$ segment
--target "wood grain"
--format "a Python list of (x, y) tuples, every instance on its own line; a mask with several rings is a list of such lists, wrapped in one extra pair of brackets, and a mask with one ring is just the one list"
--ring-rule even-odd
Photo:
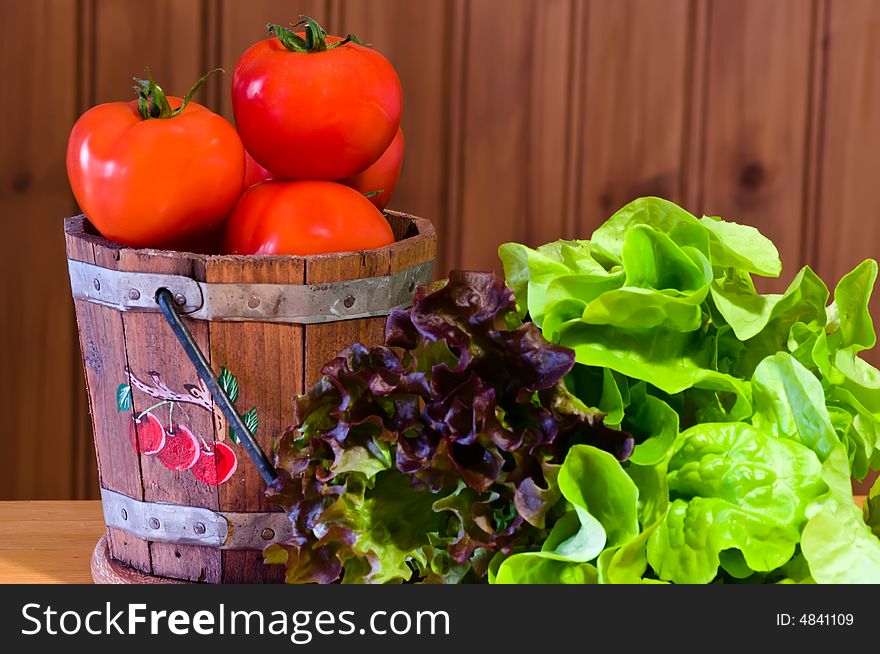
[[(81, 490), (83, 444), (81, 394), (72, 390), (73, 383), (83, 384), (66, 271), (62, 218), (72, 212), (72, 199), (67, 186), (64, 159), (68, 129), (77, 115), (76, 6), (70, 2), (39, 0), (32, 2), (0, 2), (0, 74), (3, 78), (2, 100), (5, 107), (0, 125), (0, 208), (10, 235), (0, 245), (0, 300), (3, 317), (0, 321), (0, 337), (8, 346), (0, 366), (0, 388), (5, 432), (18, 435), (7, 438), (0, 470), (0, 497), (66, 498)], [(23, 47), (21, 37), (32, 38), (36, 34), (52, 34), (39, 48)]]
[[(99, 501), (60, 501), (46, 502), (18, 501), (14, 502), (0, 502), (0, 583), (91, 583), (92, 579), (90, 568), (95, 545), (103, 540), (104, 524)], [(112, 566), (113, 582), (124, 583), (135, 579), (139, 584), (148, 580), (118, 566)], [(47, 530), (53, 533), (66, 533), (66, 539), (45, 539), (43, 535)], [(151, 582), (169, 583), (167, 579), (152, 578)], [(854, 498), (860, 507), (864, 496)], [(106, 576), (103, 581), (111, 581)]]
[[(93, 450), (99, 452), (98, 468), (101, 486), (140, 500), (144, 498), (140, 461), (129, 442), (128, 436), (132, 412), (117, 412), (116, 392), (120, 384), (130, 382), (124, 370), (127, 363), (123, 319), (120, 313), (111, 309), (76, 299), (75, 304), (83, 367), (89, 394), (89, 407), (95, 440)], [(119, 250), (102, 239), (90, 237), (84, 230), (83, 218), (68, 218), (65, 231), (67, 235), (67, 254), (70, 259), (92, 263), (111, 269), (118, 269)], [(109, 545), (114, 557), (144, 572), (152, 572), (148, 543), (112, 528), (109, 533)]]
[[(125, 313), (123, 317), (127, 360), (132, 374), (149, 381), (151, 371), (157, 372), (165, 384), (175, 391), (183, 392), (186, 384), (198, 384), (198, 377), (161, 313)], [(208, 486), (193, 476), (192, 472), (168, 470), (155, 456), (140, 456), (145, 502), (160, 501), (219, 510), (219, 495), (217, 487)], [(219, 550), (195, 546), (150, 542), (152, 574), (217, 584), (221, 578), (221, 558)], [(195, 277), (197, 270), (191, 257), (174, 253), (121, 249), (119, 269), (147, 272), (177, 274)], [(185, 424), (202, 441), (213, 447), (215, 428), (213, 414), (196, 407), (179, 406), (173, 422)], [(208, 322), (188, 320), (187, 324), (202, 351), (209, 354)], [(138, 414), (155, 403), (155, 399), (133, 389), (133, 411)], [(168, 423), (168, 406), (154, 412), (164, 425)]]
[[(212, 405), (155, 403), (171, 392), (186, 396), (188, 387), (198, 385), (198, 377), (161, 313), (119, 312), (83, 301), (76, 302), (103, 486), (140, 500), (239, 512), (266, 511), (265, 484), (242, 448), (231, 442), (226, 422), (216, 416)], [(271, 454), (274, 442), (293, 421), (293, 399), (320, 375), (320, 367), (346, 345), (358, 340), (371, 347), (384, 341), (384, 318), (308, 325), (185, 320), (195, 340), (217, 373), (227, 367), (239, 380), (237, 407), (242, 414), (255, 406), (261, 423), (255, 435), (263, 450)], [(158, 250), (141, 250), (119, 247), (97, 235), (82, 216), (66, 221), (70, 257), (116, 270), (180, 275), (213, 284), (236, 283), (304, 284), (389, 274), (433, 259), (436, 240), (430, 221), (390, 211), (387, 217), (398, 242), (378, 250), (302, 257), (256, 257), (208, 256)], [(260, 583), (282, 580), (280, 567), (265, 567), (258, 551), (223, 551), (213, 548), (142, 541), (113, 530), (108, 535), (108, 550), (113, 557), (154, 576), (212, 583)], [(232, 478), (219, 486), (210, 486), (197, 479), (190, 470), (170, 471), (157, 456), (138, 455), (128, 442), (129, 422), (149, 411), (165, 426), (168, 440), (183, 423), (209, 448), (226, 440), (240, 461)], [(121, 383), (129, 383), (133, 390), (131, 411), (116, 411), (116, 391)], [(98, 575), (115, 574), (97, 551)], [(100, 288), (100, 273), (94, 283)]]
[[(831, 285), (866, 257), (878, 258), (880, 250), (880, 195), (877, 191), (877, 174), (880, 169), (880, 79), (880, 4), (866, 0), (855, 0), (846, 4), (832, 3), (830, 7), (825, 88), (825, 113), (822, 121), (821, 156), (816, 201), (819, 208), (819, 218), (816, 223), (817, 235), (814, 255), (819, 272)], [(871, 307), (875, 316), (880, 308), (876, 295)], [(880, 358), (874, 353), (873, 362), (880, 364)]]
[[(407, 240), (379, 250), (314, 256), (306, 259), (306, 283), (316, 283), (390, 274), (433, 258), (435, 243), (434, 231), (429, 222), (420, 219), (416, 224), (419, 231)], [(384, 340), (385, 317), (356, 320), (307, 325), (305, 329), (304, 356), (304, 381), (303, 386), (306, 390), (319, 380), (323, 365), (352, 343), (359, 342), (369, 346), (381, 344)]]
[(128, 566), (112, 557), (110, 552), (108, 534), (103, 534), (94, 548), (90, 562), (90, 569), (91, 577), (95, 584), (185, 584), (189, 582), (146, 574)]
[[(197, 79), (208, 71), (204, 56), (203, 9), (201, 0), (151, 0), (147, 2), (132, 2), (128, 0), (95, 0), (93, 17), (94, 25), (94, 40), (92, 58), (94, 96), (91, 103), (133, 100), (132, 76), (142, 77), (148, 67), (156, 80), (168, 94), (182, 97)], [(197, 96), (196, 101), (201, 101), (202, 96)]]
[[(264, 323), (210, 323), (211, 360), (216, 371), (225, 366), (238, 378), (240, 392), (237, 407), (241, 414), (253, 407), (258, 408), (259, 426), (255, 437), (265, 452), (271, 453), (274, 440), (293, 422), (293, 398), (302, 392), (304, 326)], [(287, 257), (280, 259), (261, 258), (246, 260), (239, 257), (212, 257), (207, 266), (205, 281), (215, 283), (279, 283), (302, 284), (305, 276), (303, 262), (300, 258)], [(222, 420), (214, 438), (227, 441), (239, 458), (239, 464), (233, 477), (219, 487), (220, 509), (226, 511), (264, 511), (272, 509), (265, 500), (265, 483), (241, 446), (229, 442), (227, 423)], [(263, 565), (260, 551), (223, 551), (223, 582), (228, 583), (282, 581), (281, 567)]]
[[(433, 219), (440, 235), (437, 277), (452, 267), (497, 268), (496, 244), (512, 238), (536, 243), (564, 236), (586, 236), (599, 220), (637, 194), (659, 192), (681, 200), (694, 212), (718, 213), (760, 227), (780, 243), (788, 280), (799, 263), (812, 263), (832, 283), (865, 256), (876, 256), (880, 235), (872, 217), (880, 209), (873, 183), (880, 143), (876, 117), (880, 98), (877, 1), (869, 0), (547, 0), (457, 0), (422, 2), (403, 0), (161, 0), (36, 0), (0, 3), (0, 66), (4, 118), (0, 125), (0, 207), (15, 234), (0, 247), (0, 302), (13, 308), (0, 324), (0, 338), (16, 345), (0, 363), (0, 395), (6, 399), (6, 426), (29, 437), (12, 440), (0, 465), (0, 498), (96, 496), (97, 488), (80, 359), (62, 250), (60, 218), (75, 213), (64, 170), (64, 143), (77, 114), (99, 101), (130, 99), (131, 78), (149, 66), (168, 91), (181, 94), (203, 72), (220, 64), (227, 69), (196, 98), (232, 118), (228, 96), (233, 66), (246, 47), (265, 35), (265, 22), (289, 23), (300, 12), (315, 16), (334, 32), (353, 30), (374, 43), (397, 67), (404, 87), (407, 158), (393, 206)], [(40, 31), (53, 36), (37, 51), (24, 42)], [(866, 358), (880, 364), (877, 351)]]
[[(373, 0), (366, 2), (355, 0), (341, 0), (333, 22), (338, 34), (352, 32), (372, 43), (394, 66), (400, 78), (404, 95), (404, 109), (401, 126), (404, 133), (406, 151), (402, 174), (389, 208), (428, 218), (439, 232), (444, 231), (448, 202), (446, 181), (449, 129), (448, 102), (450, 67), (447, 54), (452, 4), (442, 2), (401, 3), (397, 0)], [(444, 240), (438, 247), (436, 272), (448, 269)]]
[[(682, 151), (688, 68), (688, 4), (685, 0), (657, 3), (652, 0), (626, 0), (612, 3), (596, 1), (590, 3), (587, 17), (585, 58), (579, 72), (584, 78), (583, 124), (578, 143), (581, 159), (578, 183), (580, 195), (575, 218), (576, 237), (585, 238), (616, 210), (634, 198), (645, 195), (657, 195), (681, 202)], [(663, 56), (651, 56), (661, 50)]]
[(764, 289), (782, 290), (804, 262), (802, 252), (808, 121), (811, 96), (812, 4), (801, 0), (780, 0), (768, 3), (760, 0), (715, 0), (709, 5), (705, 100), (701, 139), (692, 141), (701, 151), (701, 206), (691, 207), (694, 211), (724, 217), (756, 226), (778, 246), (783, 263), (783, 278), (765, 283)]
[(457, 185), (458, 201), (454, 210), (458, 256), (449, 261), (453, 266), (501, 270), (496, 248), (503, 242), (513, 240), (535, 244), (564, 232), (566, 220), (560, 208), (565, 192), (564, 166), (559, 162), (567, 144), (567, 78), (570, 59), (564, 36), (550, 17), (568, 12), (567, 3), (555, 2), (485, 0), (466, 5), (464, 47), (461, 66), (454, 74), (462, 76), (462, 122), (460, 126), (460, 167), (451, 183)]
[[(91, 583), (90, 562), (92, 549), (105, 530), (100, 501), (17, 501), (13, 502), (0, 502), (0, 583)], [(58, 538), (57, 534), (64, 534), (64, 538)]]

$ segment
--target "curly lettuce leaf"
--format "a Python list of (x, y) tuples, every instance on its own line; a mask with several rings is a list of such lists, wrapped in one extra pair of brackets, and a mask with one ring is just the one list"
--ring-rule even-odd
[(790, 354), (781, 352), (763, 360), (756, 369), (752, 381), (753, 397), (755, 412), (752, 421), (754, 426), (771, 434), (796, 440), (810, 448), (824, 461), (840, 442), (831, 421), (825, 402), (825, 395), (820, 381)]
[(412, 480), (394, 469), (376, 476), (374, 484), (357, 492), (351, 487), (322, 515), (322, 528), (328, 530), (338, 525), (351, 531), (353, 539), (349, 546), (350, 556), (363, 561), (361, 566), (346, 565), (349, 558), (343, 557), (342, 563), (347, 568), (342, 583), (383, 583), (407, 581), (412, 577), (413, 565), (424, 570), (427, 566), (432, 546), (428, 535), (443, 533), (445, 520), (443, 515), (432, 510), (436, 495), (426, 490), (412, 490)]
[(804, 528), (800, 546), (814, 580), (819, 583), (880, 583), (880, 538), (863, 519), (862, 513), (853, 501), (847, 453), (839, 446), (829, 456), (822, 468), (822, 477), (829, 490), (809, 506), (809, 521)]
[(710, 249), (713, 265), (722, 268), (734, 268), (744, 272), (767, 277), (778, 277), (781, 272), (781, 262), (777, 249), (773, 243), (753, 227), (739, 224), (716, 217), (704, 217), (700, 218), (700, 224), (711, 232)]
[(644, 381), (671, 395), (693, 388), (698, 388), (729, 393), (735, 400), (731, 411), (732, 419), (741, 419), (751, 414), (751, 389), (747, 381), (714, 369), (717, 355), (715, 340), (699, 332), (681, 332), (663, 329), (639, 330), (624, 330), (607, 326), (588, 325), (578, 321), (569, 321), (553, 341), (575, 350), (577, 362), (585, 365), (608, 368), (629, 377)]
[(693, 215), (672, 202), (656, 197), (644, 197), (633, 201), (619, 210), (592, 234), (591, 242), (602, 251), (606, 253), (615, 261), (622, 261), (625, 241), (631, 230), (639, 226), (648, 226), (667, 235), (678, 234), (686, 245), (697, 246), (702, 237), (705, 254), (709, 251), (708, 232)]
[(666, 402), (648, 393), (646, 384), (640, 383), (633, 386), (631, 391), (629, 409), (626, 414), (625, 428), (639, 438), (639, 442), (636, 446), (629, 460), (639, 466), (649, 466), (657, 464), (664, 459), (679, 433), (680, 419), (679, 414)]
[(864, 261), (851, 271), (842, 277), (834, 291), (834, 301), (828, 309), (829, 322), (832, 328), (831, 333), (837, 332), (839, 336), (835, 345), (841, 348), (854, 348), (858, 351), (870, 349), (876, 344), (876, 335), (869, 309), (869, 302), (878, 274), (878, 265), (876, 261), (869, 259)]
[[(577, 363), (565, 380), (571, 393), (607, 414), (605, 421), (633, 434), (636, 445), (626, 468), (638, 491), (637, 533), (614, 544), (610, 538), (594, 562), (598, 582), (689, 582), (805, 583), (874, 577), (875, 500), (865, 504), (870, 527), (854, 508), (848, 477), (861, 478), (880, 465), (880, 372), (858, 356), (877, 343), (868, 305), (878, 272), (875, 261), (865, 261), (839, 281), (830, 306), (828, 286), (809, 268), (801, 269), (783, 294), (758, 294), (751, 276), (778, 276), (781, 270), (777, 248), (754, 228), (711, 217), (697, 218), (675, 204), (656, 198), (641, 198), (620, 209), (587, 240), (567, 248), (564, 240), (536, 250), (514, 245), (517, 260), (504, 268), (515, 276), (514, 292), (520, 304), (534, 289), (539, 299), (534, 305), (544, 337), (575, 351)], [(573, 507), (557, 521), (556, 535), (574, 536), (587, 527)], [(547, 540), (542, 551), (517, 554), (525, 571), (526, 561), (549, 560)], [(851, 542), (861, 558), (857, 566), (836, 550)], [(566, 271), (556, 274), (533, 251), (562, 264)], [(553, 562), (553, 575), (559, 576), (564, 566), (585, 565), (574, 560)], [(570, 258), (588, 255), (589, 275)], [(499, 570), (515, 556), (496, 562)]]
[(880, 539), (880, 477), (875, 482), (865, 500), (863, 507), (863, 516), (865, 522), (876, 536)]
[(681, 247), (664, 233), (646, 225), (636, 225), (627, 231), (621, 253), (627, 286), (649, 289), (678, 291), (682, 293), (701, 291), (712, 279), (712, 274), (703, 263), (708, 263), (699, 251), (691, 246)]
[(494, 577), (494, 583), (594, 583), (598, 578), (598, 572), (590, 562), (597, 558), (606, 547), (616, 548), (638, 536), (638, 489), (630, 477), (626, 475), (618, 460), (603, 450), (588, 445), (577, 445), (570, 450), (559, 472), (557, 481), (561, 494), (573, 508), (557, 521), (540, 551), (517, 553), (502, 561)]
[(821, 463), (813, 451), (793, 440), (779, 438), (743, 423), (698, 424), (682, 434), (678, 449), (669, 462), (668, 483), (672, 500), (665, 518), (648, 541), (647, 560), (661, 579), (682, 583), (708, 583), (714, 579), (723, 561), (720, 553), (729, 549), (739, 550), (747, 566), (753, 571), (770, 571), (784, 564), (794, 554), (808, 503), (825, 490), (820, 477)]
[[(535, 324), (517, 320), (512, 290), (493, 274), (457, 272), (445, 282), (418, 288), (410, 311), (396, 310), (387, 318), (386, 346), (351, 345), (322, 368), (323, 378), (295, 403), (296, 427), (280, 437), (275, 457), (280, 476), (270, 498), (289, 512), (294, 527), (291, 540), (268, 551), (270, 558), (287, 564), (289, 581), (376, 583), (484, 578), (490, 556), (538, 546), (555, 527), (561, 493), (557, 483), (557, 474), (570, 448), (587, 443), (607, 451), (612, 460), (624, 460), (632, 453), (636, 439), (619, 426), (603, 424), (603, 414), (572, 395), (563, 379), (575, 364), (573, 351), (547, 341)], [(591, 536), (593, 524), (588, 524), (583, 535)]]
[(506, 243), (499, 247), (499, 256), (502, 262), (507, 283), (514, 291), (520, 316), (527, 314), (533, 322), (540, 327), (543, 323), (546, 306), (556, 304), (560, 298), (575, 297), (587, 302), (607, 291), (623, 286), (624, 274), (621, 266), (614, 266), (609, 270), (594, 259), (591, 244), (587, 241), (558, 241), (535, 249), (516, 243)]

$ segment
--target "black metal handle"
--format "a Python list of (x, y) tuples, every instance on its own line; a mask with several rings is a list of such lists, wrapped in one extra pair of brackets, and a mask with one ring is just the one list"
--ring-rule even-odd
[(175, 335), (194, 366), (199, 376), (209, 389), (214, 400), (218, 405), (266, 483), (271, 486), (277, 479), (277, 475), (271, 462), (246, 426), (227, 395), (220, 385), (218, 379), (179, 313), (172, 293), (167, 289), (162, 288), (157, 291), (156, 300)]

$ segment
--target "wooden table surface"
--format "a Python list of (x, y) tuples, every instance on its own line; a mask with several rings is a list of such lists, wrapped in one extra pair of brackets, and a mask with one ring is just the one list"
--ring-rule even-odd
[[(92, 583), (90, 564), (92, 551), (105, 529), (100, 501), (0, 501), (0, 583)], [(864, 498), (857, 496), (856, 501), (860, 506)]]
[(105, 529), (100, 501), (0, 501), (0, 583), (91, 583), (90, 562), (93, 549)]

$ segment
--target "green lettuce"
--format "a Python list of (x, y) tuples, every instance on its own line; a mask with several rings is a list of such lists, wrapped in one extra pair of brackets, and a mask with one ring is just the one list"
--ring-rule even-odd
[(643, 197), (620, 209), (587, 240), (560, 240), (535, 248), (511, 242), (499, 248), (507, 283), (490, 274), (453, 271), (445, 282), (416, 289), (412, 310), (394, 310), (386, 325), (386, 346), (351, 345), (322, 368), (323, 379), (295, 402), (296, 425), (278, 438), (275, 461), (279, 476), (268, 496), (291, 516), (291, 538), (264, 550), (265, 560), (285, 565), (288, 582), (355, 583), (880, 583), (880, 481), (859, 509), (850, 483), (880, 469), (880, 371), (862, 358), (877, 342), (868, 304), (879, 272), (876, 261), (863, 261), (831, 288), (809, 267), (799, 270), (783, 293), (760, 294), (755, 278), (782, 274), (776, 246), (754, 228), (713, 217), (697, 218), (669, 201)]
[[(534, 250), (520, 244), (505, 244), (498, 250), (521, 317), (536, 323), (550, 342), (573, 349), (577, 362), (566, 378), (567, 388), (585, 403), (605, 413), (605, 422), (634, 435), (636, 446), (629, 459), (601, 472), (611, 480), (604, 489), (595, 483), (596, 469), (584, 467), (581, 449), (571, 449), (557, 479), (565, 508), (540, 550), (497, 554), (490, 579), (499, 582), (589, 583), (801, 583), (870, 582), (880, 580), (880, 490), (873, 491), (862, 512), (856, 507), (849, 482), (880, 468), (880, 372), (860, 356), (877, 342), (868, 306), (879, 269), (873, 259), (863, 262), (842, 278), (833, 292), (808, 266), (799, 271), (783, 294), (758, 293), (753, 276), (779, 276), (782, 267), (775, 246), (755, 229), (713, 217), (697, 218), (674, 204), (658, 198), (641, 198), (620, 209), (587, 240), (555, 242)], [(613, 505), (615, 518), (603, 510)]]
[(596, 568), (588, 563), (595, 559), (608, 547), (615, 547), (632, 539), (638, 534), (637, 500), (638, 490), (634, 482), (626, 475), (616, 458), (604, 451), (589, 445), (577, 445), (570, 450), (559, 472), (558, 485), (563, 497), (569, 505), (569, 510), (556, 523), (540, 551), (518, 553), (504, 559), (497, 568), (493, 577), (494, 583), (583, 583), (597, 578)]

